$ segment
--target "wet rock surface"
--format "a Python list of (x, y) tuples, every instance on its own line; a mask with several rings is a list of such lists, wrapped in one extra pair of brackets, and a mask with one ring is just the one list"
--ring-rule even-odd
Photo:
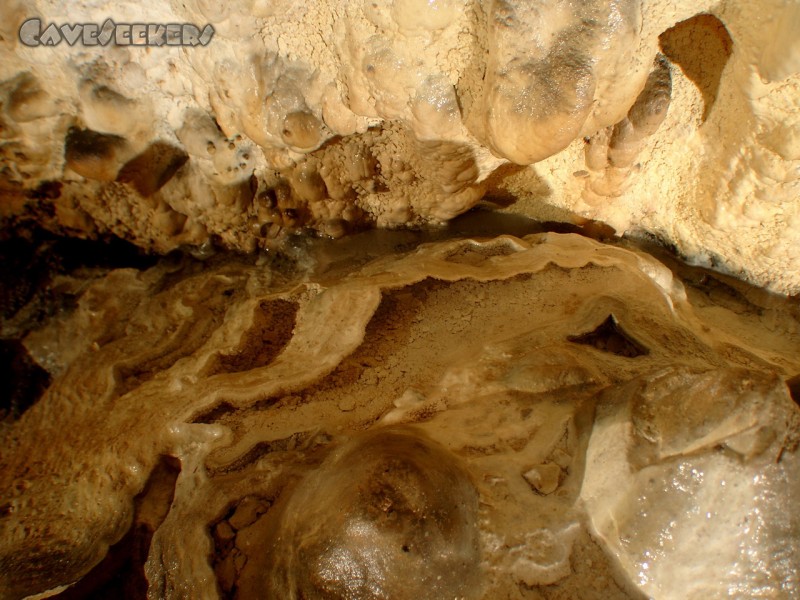
[[(800, 372), (798, 306), (740, 283), (675, 265), (682, 278), (642, 252), (569, 234), (461, 238), (417, 245), (399, 231), (381, 251), (367, 234), (361, 245), (315, 243), (290, 255), (253, 257), (172, 258), (152, 266), (106, 270), (83, 281), (71, 306), (25, 330), (20, 343), (53, 380), (39, 399), (3, 428), (2, 485), (6, 499), (0, 519), (3, 595), (18, 598), (78, 581), (70, 593), (99, 588), (97, 572), (136, 572), (129, 559), (106, 559), (138, 543), (149, 598), (355, 597), (600, 598), (715, 596), (757, 589), (793, 594), (797, 517), (781, 508), (797, 501), (798, 408), (785, 382)], [(703, 553), (703, 575), (692, 575), (692, 585), (667, 574), (696, 565), (696, 536), (723, 541), (726, 552)], [(164, 479), (163, 493), (143, 493), (152, 477)], [(756, 519), (747, 534), (739, 518)], [(748, 556), (746, 572), (730, 570)]]

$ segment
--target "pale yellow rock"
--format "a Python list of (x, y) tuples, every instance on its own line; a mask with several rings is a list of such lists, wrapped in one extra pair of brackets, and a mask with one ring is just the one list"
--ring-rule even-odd
[[(330, 193), (360, 215), (358, 226), (392, 227), (445, 222), (486, 198), (513, 195), (512, 212), (545, 220), (602, 220), (619, 233), (658, 239), (693, 262), (715, 267), (784, 294), (800, 292), (800, 212), (797, 103), (800, 92), (796, 45), (791, 35), (798, 11), (793, 5), (773, 0), (758, 5), (738, 0), (723, 3), (643, 0), (573, 4), (559, 0), (528, 3), (493, 0), (474, 5), (456, 0), (319, 3), (298, 12), (284, 3), (251, 2), (235, 11), (215, 0), (163, 6), (147, 14), (154, 23), (213, 22), (216, 32), (208, 47), (180, 48), (109, 47), (109, 52), (63, 44), (46, 49), (4, 43), (0, 72), (1, 136), (11, 144), (0, 157), (5, 185), (30, 191), (43, 182), (73, 177), (65, 168), (63, 144), (70, 126), (127, 138), (136, 154), (156, 140), (185, 139), (189, 155), (212, 185), (237, 185), (254, 176), (262, 187), (277, 185), (275, 171), (290, 170), (307, 155), (324, 161), (337, 145), (358, 172), (367, 155), (380, 158), (362, 175), (326, 181)], [(193, 183), (190, 214), (236, 250), (262, 246), (263, 241), (252, 233), (250, 209), (220, 219), (206, 202), (203, 185)], [(584, 138), (592, 139), (629, 118), (637, 135), (617, 136), (610, 153), (580, 161)], [(648, 78), (659, 51), (665, 55), (673, 78), (670, 110), (665, 114), (665, 97)], [(464, 169), (419, 149), (416, 142), (458, 147), (471, 154), (474, 165)], [(144, 248), (176, 246), (153, 236), (152, 228), (131, 224), (126, 235)], [(602, 170), (610, 167), (631, 170), (619, 181), (578, 180), (573, 172)], [(330, 222), (311, 199), (298, 226), (325, 231)], [(102, 23), (109, 13), (101, 0), (82, 4), (81, 21)], [(57, 2), (48, 8), (48, 18), (57, 25), (77, 18), (69, 3)], [(64, 210), (44, 203), (38, 215), (52, 231), (65, 231), (68, 225), (49, 216)], [(115, 8), (115, 22), (139, 22), (131, 7)], [(18, 27), (22, 14), (17, 3), (7, 7), (7, 27)], [(118, 224), (100, 219), (88, 224), (91, 230), (115, 232)], [(114, 168), (91, 165), (82, 170), (110, 179)], [(202, 128), (186, 114), (205, 115)], [(206, 146), (186, 132), (196, 127)], [(13, 148), (22, 148), (24, 167)]]

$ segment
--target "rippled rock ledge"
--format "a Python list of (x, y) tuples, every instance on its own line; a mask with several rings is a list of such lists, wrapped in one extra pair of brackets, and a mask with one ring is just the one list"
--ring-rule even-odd
[[(28, 355), (51, 378), (41, 398), (21, 414), (7, 414), (1, 428), (0, 593), (4, 598), (89, 596), (116, 583), (97, 571), (130, 569), (138, 552), (145, 571), (118, 588), (153, 598), (653, 598), (798, 597), (800, 479), (800, 412), (789, 391), (800, 368), (800, 308), (793, 302), (716, 275), (686, 270), (682, 276), (641, 251), (569, 234), (539, 234), (446, 240), (388, 253), (377, 250), (362, 260), (324, 249), (290, 265), (265, 257), (166, 258), (148, 266), (77, 272), (53, 278), (50, 293), (72, 297), (21, 340)], [(123, 565), (108, 562), (122, 546), (131, 552)]]

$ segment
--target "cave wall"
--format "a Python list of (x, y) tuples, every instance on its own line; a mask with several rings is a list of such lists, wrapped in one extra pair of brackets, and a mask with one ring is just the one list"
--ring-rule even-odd
[[(692, 262), (714, 267), (786, 294), (800, 290), (798, 247), (800, 132), (797, 41), (793, 32), (800, 10), (794, 3), (616, 1), (612, 3), (417, 1), (292, 3), (255, 0), (235, 6), (210, 0), (165, 3), (142, 10), (139, 5), (15, 0), (3, 4), (0, 55), (2, 217), (7, 229), (36, 222), (55, 232), (90, 237), (112, 233), (159, 253), (181, 246), (219, 245), (242, 250), (273, 247), (292, 232), (307, 228), (335, 238), (366, 227), (396, 227), (444, 222), (483, 201), (535, 218), (572, 222), (603, 221), (622, 234), (654, 239)], [(19, 36), (20, 25), (35, 16), (42, 24), (103, 23), (110, 14), (119, 23), (192, 23), (215, 28), (206, 45), (146, 47), (140, 46), (26, 45)]]

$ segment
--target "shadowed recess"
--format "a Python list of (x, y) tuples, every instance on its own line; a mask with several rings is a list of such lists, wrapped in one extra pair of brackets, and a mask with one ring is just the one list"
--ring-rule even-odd
[(244, 372), (259, 367), (267, 365), (279, 355), (291, 338), (295, 325), (297, 305), (285, 300), (265, 300), (259, 304), (255, 312), (252, 325), (242, 337), (242, 342), (236, 350), (230, 353), (217, 355), (210, 367), (209, 374)]
[(239, 572), (247, 561), (247, 557), (239, 546), (243, 545), (240, 540), (237, 546), (237, 537), (239, 532), (246, 529), (268, 512), (274, 501), (273, 499), (252, 495), (243, 498), (236, 503), (228, 507), (222, 519), (210, 527), (211, 536), (214, 542), (214, 554), (212, 558), (212, 562), (219, 587), (220, 596), (225, 600), (232, 600), (238, 597), (238, 587), (237, 580)]
[(21, 342), (14, 340), (0, 340), (0, 379), (3, 383), (2, 390), (0, 394), (0, 424), (4, 421), (15, 421), (42, 396), (49, 385), (51, 380), (50, 375), (33, 360)]
[(724, 24), (715, 16), (708, 14), (701, 14), (681, 22), (662, 33), (659, 39), (662, 53), (666, 55), (672, 63), (678, 65), (684, 73), (698, 88), (702, 95), (704, 103), (703, 122), (707, 119), (716, 100), (723, 70), (732, 52), (733, 41)]
[(800, 407), (800, 373), (791, 378), (786, 382), (790, 392), (790, 395), (797, 405), (798, 404)]
[(591, 346), (602, 351), (629, 358), (633, 358), (649, 354), (648, 349), (625, 332), (613, 315), (609, 315), (609, 317), (593, 331), (579, 335), (569, 336), (568, 340), (574, 343)]
[(175, 483), (181, 470), (180, 463), (175, 458), (164, 456), (154, 469), (142, 493), (135, 498), (135, 515), (133, 525), (121, 540), (109, 548), (107, 556), (76, 584), (54, 597), (59, 600), (115, 600), (123, 598), (127, 600), (144, 600), (147, 596), (148, 585), (144, 570), (153, 534), (165, 518), (174, 498)]

